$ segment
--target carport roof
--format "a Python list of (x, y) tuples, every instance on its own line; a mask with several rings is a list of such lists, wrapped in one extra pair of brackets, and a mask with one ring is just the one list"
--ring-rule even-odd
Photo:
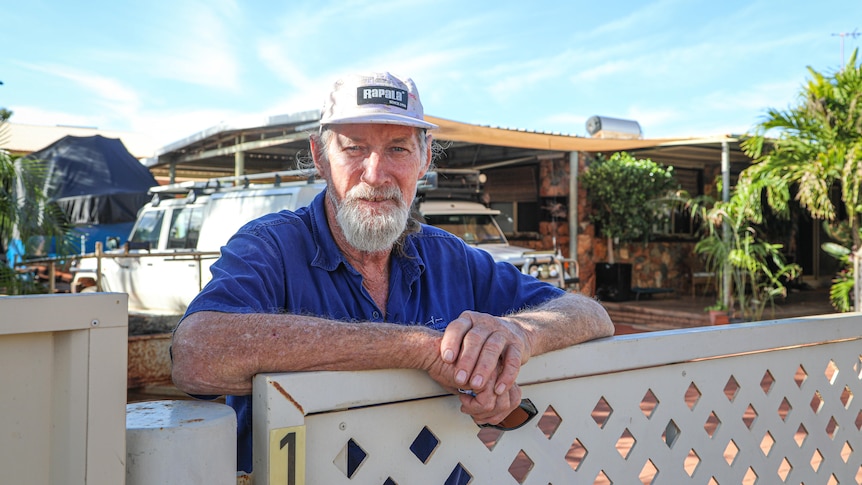
[[(702, 167), (709, 164), (719, 164), (723, 142), (729, 145), (732, 164), (748, 164), (751, 160), (739, 149), (739, 138), (731, 135), (702, 138), (622, 139), (587, 138), (578, 136), (483, 126), (426, 116), (427, 121), (437, 124), (440, 128), (434, 132), (435, 139), (442, 142), (445, 149), (445, 156), (437, 162), (439, 166), (450, 168), (486, 168), (495, 166), (533, 163), (538, 159), (558, 157), (571, 152), (606, 153), (629, 151), (661, 163), (682, 167)], [(294, 169), (297, 157), (308, 157), (308, 134), (318, 129), (319, 111), (307, 111), (294, 114), (271, 117), (259, 126), (245, 127), (234, 127), (224, 124), (200, 132), (157, 150), (155, 156), (143, 162), (154, 172), (166, 172), (171, 164), (175, 164), (177, 176), (213, 176), (233, 174), (238, 153), (243, 153), (245, 172), (252, 173)]]

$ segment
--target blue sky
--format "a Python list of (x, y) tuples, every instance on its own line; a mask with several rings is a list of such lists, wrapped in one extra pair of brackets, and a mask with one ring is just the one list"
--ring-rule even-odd
[(743, 134), (759, 121), (768, 107), (785, 108), (794, 102), (808, 75), (807, 66), (826, 73), (840, 68), (842, 38), (845, 61), (862, 38), (846, 34), (862, 27), (862, 0), (755, 0), (555, 1), (378, 0), (326, 1), (151, 0), (147, 2), (0, 0), (3, 37), (0, 48), (0, 106), (13, 110), (12, 123), (83, 126), (143, 133), (159, 147), (221, 123), (238, 126), (259, 124), (268, 116), (318, 109), (331, 82), (345, 72), (386, 69), (415, 79), (427, 114), (469, 123), (586, 136), (585, 119), (597, 115), (637, 120), (647, 138)]

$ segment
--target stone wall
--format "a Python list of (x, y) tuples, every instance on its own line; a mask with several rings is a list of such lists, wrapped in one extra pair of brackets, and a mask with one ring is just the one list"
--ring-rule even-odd
[[(616, 262), (632, 264), (632, 287), (662, 288), (672, 288), (678, 292), (684, 294), (691, 291), (691, 279), (689, 265), (690, 258), (693, 253), (694, 242), (650, 242), (645, 244), (640, 242), (616, 244)], [(607, 254), (607, 244), (602, 238), (594, 242), (595, 249), (601, 254)], [(593, 258), (592, 264), (608, 260)]]
[[(617, 244), (615, 262), (632, 263), (632, 286), (672, 288), (680, 294), (691, 292), (690, 264), (695, 242), (633, 242)], [(536, 250), (559, 250), (565, 257), (569, 258), (569, 243), (571, 235), (568, 219), (569, 165), (566, 159), (540, 161), (540, 197), (552, 197), (553, 207), (546, 203), (542, 215), (545, 220), (539, 223), (539, 240), (518, 240), (517, 244)], [(594, 226), (589, 221), (589, 206), (585, 189), (579, 186), (578, 195), (577, 259), (579, 268), (580, 290), (584, 294), (595, 295), (595, 264), (608, 261), (606, 240), (602, 236), (596, 237)], [(586, 170), (587, 154), (580, 153), (579, 158), (579, 174)]]

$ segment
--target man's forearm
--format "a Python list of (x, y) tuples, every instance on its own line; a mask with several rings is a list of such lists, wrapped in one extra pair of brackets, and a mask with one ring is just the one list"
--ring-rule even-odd
[(233, 314), (213, 312), (199, 312), (185, 318), (175, 332), (172, 345), (174, 382), (181, 390), (194, 394), (246, 394), (251, 391), (252, 379), (256, 373), (317, 370), (361, 370), (387, 368), (428, 368), (439, 353), (440, 332), (417, 326), (407, 326), (379, 323), (351, 323), (287, 314)]
[(530, 344), (530, 355), (538, 355), (594, 339), (614, 335), (614, 326), (606, 310), (595, 300), (579, 294), (568, 293), (537, 307), (506, 317), (515, 321), (526, 331)]
[[(417, 368), (431, 371), (433, 378), (445, 386), (454, 374), (441, 359), (441, 333), (421, 326), (408, 326), (380, 323), (333, 321), (316, 317), (287, 314), (234, 314), (214, 312), (198, 312), (185, 318), (175, 332), (172, 346), (174, 383), (183, 391), (194, 394), (227, 394), (242, 395), (250, 392), (254, 375), (258, 373), (318, 370), (362, 370), (386, 368)], [(576, 294), (567, 294), (535, 308), (507, 317), (523, 328), (529, 343), (524, 359), (585, 341), (613, 334), (613, 325), (603, 307), (594, 300)]]

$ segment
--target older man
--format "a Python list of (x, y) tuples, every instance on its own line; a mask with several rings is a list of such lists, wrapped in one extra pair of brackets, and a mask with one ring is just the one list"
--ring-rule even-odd
[(328, 186), (308, 207), (267, 215), (246, 225), (224, 246), (220, 260), (212, 266), (213, 279), (193, 302), (175, 332), (173, 342), (173, 380), (180, 389), (195, 395), (228, 395), (228, 401), (238, 412), (238, 469), (251, 471), (251, 393), (253, 376), (261, 372), (398, 368), (421, 368), (446, 389), (460, 396), (462, 412), (469, 414), (477, 424), (499, 423), (521, 404), (521, 391), (515, 383), (520, 367), (532, 356), (614, 333), (613, 326), (603, 308), (594, 300), (564, 291), (524, 275), (508, 263), (495, 263), (487, 253), (469, 246), (454, 236), (409, 217), (418, 181), (430, 168), (433, 124), (425, 122), (417, 88), (411, 80), (382, 72), (347, 77), (335, 83), (322, 111), (320, 132), (309, 138), (314, 165)]

